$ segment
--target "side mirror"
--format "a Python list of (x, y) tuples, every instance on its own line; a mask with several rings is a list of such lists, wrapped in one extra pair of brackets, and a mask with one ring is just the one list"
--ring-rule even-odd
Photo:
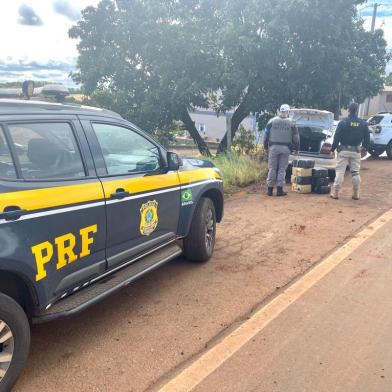
[(169, 171), (175, 171), (179, 170), (180, 166), (182, 166), (183, 163), (181, 158), (176, 153), (172, 152), (167, 152), (167, 156), (168, 168)]

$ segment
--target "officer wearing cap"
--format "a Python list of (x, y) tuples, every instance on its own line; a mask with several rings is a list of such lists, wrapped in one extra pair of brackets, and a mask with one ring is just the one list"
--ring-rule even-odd
[(332, 151), (338, 150), (335, 182), (332, 189), (331, 197), (338, 200), (347, 167), (349, 165), (352, 176), (353, 191), (352, 200), (359, 200), (360, 196), (360, 186), (361, 182), (360, 173), (361, 151), (362, 148), (366, 150), (369, 148), (370, 140), (370, 133), (367, 123), (358, 117), (358, 111), (359, 105), (356, 103), (351, 103), (348, 108), (349, 112), (349, 116), (340, 122), (335, 133)]
[(278, 116), (270, 120), (264, 132), (264, 140), (263, 142), (265, 150), (269, 152), (269, 159), (268, 163), (269, 167), (269, 171), (267, 180), (268, 192), (267, 191), (268, 196), (273, 196), (273, 191), (275, 184), (277, 187), (277, 196), (286, 196), (287, 194), (283, 189), (285, 183), (286, 171), (289, 161), (290, 149), (299, 150), (299, 133), (294, 121), (289, 116), (290, 109), (289, 105), (284, 104), (280, 108)]

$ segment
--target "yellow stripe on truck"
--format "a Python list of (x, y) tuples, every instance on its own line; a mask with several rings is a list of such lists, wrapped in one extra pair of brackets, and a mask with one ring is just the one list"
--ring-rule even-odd
[(179, 172), (179, 175), (181, 184), (185, 184), (204, 180), (213, 179), (221, 179), (221, 178), (218, 172), (213, 168), (203, 168), (201, 169), (191, 170), (187, 171)]
[(34, 189), (0, 194), (0, 211), (3, 211), (5, 207), (12, 206), (17, 206), (23, 209), (30, 211), (62, 206), (99, 200), (103, 199), (102, 185), (98, 182), (88, 183), (83, 184), (39, 189)]
[(150, 176), (130, 178), (123, 178), (114, 180), (107, 181), (103, 180), (103, 185), (105, 193), (105, 198), (110, 199), (111, 194), (115, 193), (117, 189), (121, 188), (130, 193), (131, 194), (135, 194), (148, 191), (158, 190), (164, 188), (179, 186), (180, 184), (178, 175), (175, 171), (175, 173), (169, 173), (161, 175)]
[[(0, 213), (5, 207), (16, 206), (31, 211), (52, 208), (97, 201), (104, 198), (101, 184), (98, 180), (97, 182), (73, 185), (29, 190), (5, 193), (0, 194)], [(177, 186), (210, 179), (220, 179), (219, 175), (214, 168), (203, 168), (176, 173), (177, 172), (160, 175), (130, 178), (119, 178), (115, 180), (107, 181), (103, 180), (105, 194), (105, 198), (109, 199), (111, 194), (120, 188), (133, 194), (149, 191), (153, 191), (165, 188)]]

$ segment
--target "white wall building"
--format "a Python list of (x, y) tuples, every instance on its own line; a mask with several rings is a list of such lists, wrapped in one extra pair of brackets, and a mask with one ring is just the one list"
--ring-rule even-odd
[[(226, 132), (226, 128), (227, 118), (225, 113), (217, 116), (216, 112), (210, 109), (199, 109), (190, 114), (192, 119), (195, 123), (196, 127), (201, 135), (206, 141), (215, 142), (220, 142), (224, 136)], [(255, 133), (256, 139), (258, 136), (256, 119), (255, 116), (250, 116), (243, 120), (241, 124), (244, 128)], [(233, 112), (230, 112), (226, 115), (233, 115)]]
[(360, 105), (359, 112), (359, 116), (363, 118), (367, 118), (377, 113), (382, 112), (392, 112), (392, 86), (385, 86), (383, 90), (376, 96), (370, 99), (369, 109), (368, 116), (366, 112), (367, 104), (366, 102)]

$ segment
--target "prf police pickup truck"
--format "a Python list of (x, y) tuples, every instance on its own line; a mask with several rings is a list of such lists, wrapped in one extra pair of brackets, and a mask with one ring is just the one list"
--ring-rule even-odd
[(83, 310), (150, 271), (182, 254), (190, 260), (205, 262), (211, 257), (215, 243), (216, 223), (221, 221), (223, 214), (223, 193), (221, 172), (210, 163), (202, 160), (182, 160), (176, 153), (168, 152), (144, 132), (115, 113), (95, 108), (64, 104), (14, 100), (0, 100), (0, 391), (6, 391), (11, 388), (23, 367), (29, 351), (30, 337), (29, 323), (48, 321), (72, 315)]

